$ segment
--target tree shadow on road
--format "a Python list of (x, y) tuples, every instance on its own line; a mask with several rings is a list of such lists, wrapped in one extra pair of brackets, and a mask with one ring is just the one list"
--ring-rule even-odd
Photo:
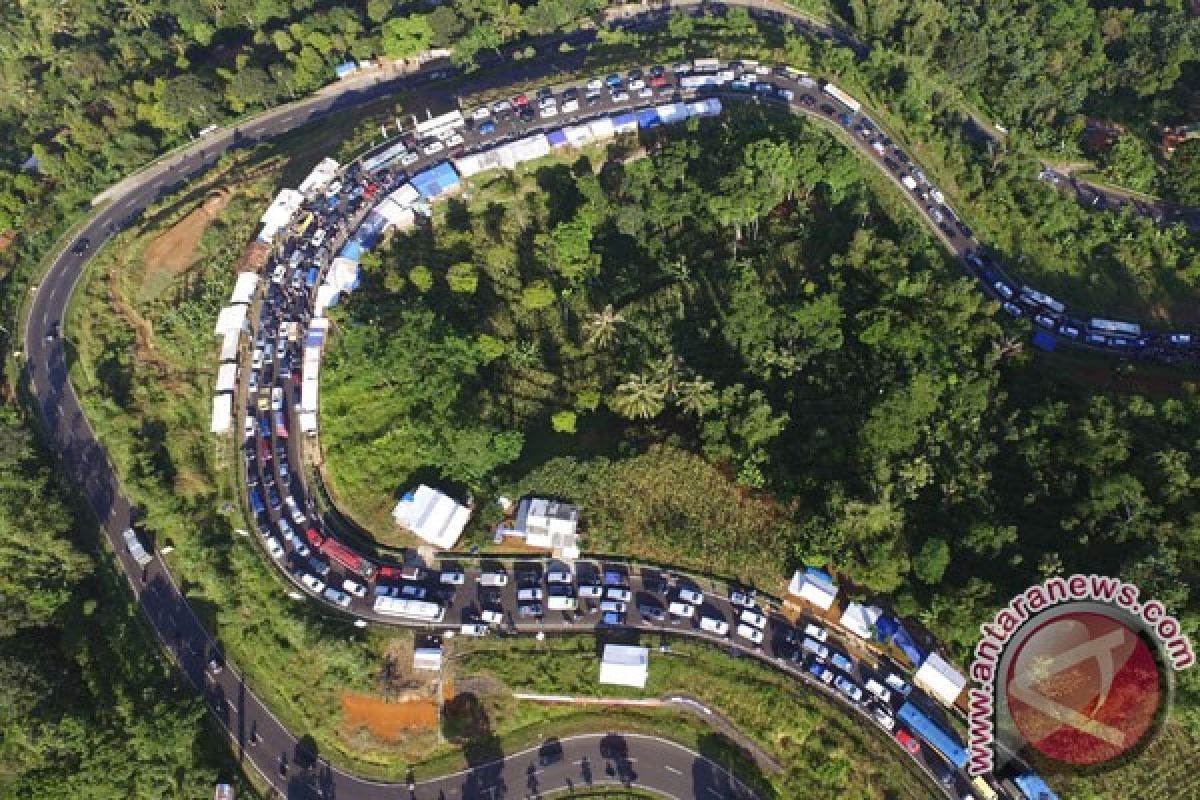
[(756, 797), (760, 800), (779, 800), (777, 793), (759, 766), (747, 751), (728, 737), (719, 733), (709, 733), (699, 737), (697, 749), (703, 758), (695, 759), (691, 770), (697, 796), (706, 796), (710, 794), (731, 800), (746, 800)]
[(444, 706), (442, 724), (444, 734), (447, 740), (461, 745), (469, 770), (465, 777), (461, 792), (462, 797), (486, 796), (489, 791), (497, 798), (505, 797), (507, 789), (503, 779), (503, 764), (504, 754), (499, 737), (495, 733), (485, 706), (474, 693), (464, 692), (447, 701)]

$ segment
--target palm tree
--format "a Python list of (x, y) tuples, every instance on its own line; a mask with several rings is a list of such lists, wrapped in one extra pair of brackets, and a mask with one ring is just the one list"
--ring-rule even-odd
[(589, 347), (601, 349), (606, 349), (615, 343), (618, 338), (618, 329), (625, 321), (624, 316), (615, 310), (611, 304), (607, 304), (601, 311), (590, 313), (585, 321), (586, 342)]
[(665, 386), (655, 378), (640, 374), (630, 375), (625, 382), (618, 385), (613, 396), (609, 401), (609, 405), (620, 415), (633, 419), (638, 418), (647, 419), (657, 415), (663, 410), (667, 393)]
[(663, 387), (664, 391), (667, 395), (675, 395), (682, 377), (691, 372), (684, 363), (682, 358), (673, 353), (668, 353), (659, 360), (654, 366), (654, 376)]
[(155, 14), (144, 0), (121, 0), (121, 15), (131, 27), (143, 29), (148, 28)]
[(704, 416), (715, 409), (717, 405), (717, 396), (714, 383), (697, 375), (695, 379), (678, 382), (675, 393), (676, 401), (680, 409), (685, 413), (700, 417)]

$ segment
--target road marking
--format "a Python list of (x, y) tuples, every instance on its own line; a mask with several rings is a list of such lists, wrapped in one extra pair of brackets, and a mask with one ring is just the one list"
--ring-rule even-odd
[(682, 775), (682, 772), (680, 770), (669, 765), (664, 765), (666, 770), (677, 775)]

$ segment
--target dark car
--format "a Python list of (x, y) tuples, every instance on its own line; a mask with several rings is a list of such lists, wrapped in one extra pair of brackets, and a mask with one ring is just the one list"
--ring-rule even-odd
[(816, 104), (816, 98), (809, 94), (803, 94), (800, 99), (801, 103), (807, 107), (814, 107)]
[(564, 751), (560, 742), (555, 739), (547, 740), (539, 749), (538, 754), (538, 762), (540, 766), (544, 768), (563, 761), (564, 755)]
[(835, 111), (834, 106), (827, 104), (821, 104), (818, 109), (824, 114), (829, 115), (833, 115)]
[(74, 255), (80, 256), (87, 252), (90, 247), (90, 240), (85, 237), (78, 240), (72, 249)]
[(633, 81), (641, 79), (643, 76), (643, 70), (634, 68), (628, 72), (628, 80)]
[(643, 619), (655, 622), (663, 622), (666, 618), (666, 612), (662, 607), (650, 604), (642, 604), (638, 606), (639, 613)]
[(843, 113), (838, 115), (838, 121), (842, 126), (847, 127), (851, 125), (853, 118), (851, 114), (847, 113)]
[(543, 608), (540, 602), (521, 603), (518, 607), (519, 614), (524, 617), (541, 617), (543, 614)]
[(899, 164), (895, 161), (889, 157), (883, 160), (884, 165), (890, 170), (894, 172), (899, 170)]
[(665, 67), (661, 65), (655, 65), (650, 69), (649, 73), (651, 77), (656, 78), (663, 76), (665, 73)]
[(957, 220), (955, 224), (959, 232), (966, 238), (972, 238), (973, 233), (967, 225), (960, 220)]

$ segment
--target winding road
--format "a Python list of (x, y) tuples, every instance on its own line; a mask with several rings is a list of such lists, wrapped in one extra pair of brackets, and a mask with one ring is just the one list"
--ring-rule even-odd
[[(330, 114), (348, 111), (393, 92), (423, 87), (454, 73), (445, 64), (429, 64), (419, 71), (392, 77), (366, 75), (230, 128), (218, 130), (106, 191), (103, 205), (53, 263), (33, 294), (23, 332), (25, 368), (22, 378), (44, 426), (48, 441), (60, 455), (63, 467), (103, 525), (120, 565), (160, 641), (189, 681), (204, 693), (213, 713), (230, 734), (239, 761), (258, 772), (264, 782), (287, 797), (308, 798), (496, 798), (592, 785), (623, 784), (648, 788), (676, 798), (747, 800), (755, 794), (713, 761), (667, 740), (644, 736), (602, 733), (566, 738), (552, 759), (536, 749), (470, 764), (468, 770), (410, 786), (374, 782), (338, 771), (313, 751), (311, 743), (292, 734), (249, 689), (233, 664), (217, 670), (208, 667), (216, 646), (160, 558), (141, 569), (126, 552), (120, 533), (133, 523), (135, 515), (69, 381), (67, 355), (61, 330), (70, 298), (91, 253), (84, 242), (99, 244), (157, 199), (215, 162), (224, 152), (278, 136)], [(582, 58), (583, 52), (558, 53), (562, 40), (578, 45), (594, 39), (594, 31), (581, 31), (541, 43), (542, 56), (514, 64), (495, 58), (491, 70), (471, 78), (471, 91), (533, 80), (567, 68)], [(778, 19), (784, 12), (775, 3), (746, 1), (729, 4), (750, 6), (763, 16)], [(733, 611), (722, 598), (715, 598), (716, 612), (730, 617)], [(945, 241), (960, 256), (968, 241)], [(671, 629), (644, 621), (637, 624), (652, 631)], [(814, 31), (814, 24), (797, 16), (792, 22)], [(566, 622), (546, 629), (583, 629)], [(761, 657), (775, 660), (770, 644)], [(645, 25), (662, 20), (648, 14)], [(702, 5), (675, 2), (674, 7)]]

